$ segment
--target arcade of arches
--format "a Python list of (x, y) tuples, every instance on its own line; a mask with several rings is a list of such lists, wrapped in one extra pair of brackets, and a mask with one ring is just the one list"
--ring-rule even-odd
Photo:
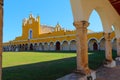
[[(70, 0), (71, 2), (72, 10), (74, 21), (74, 23), (73, 23), (76, 28), (77, 48), (77, 71), (81, 73), (88, 74), (92, 73), (88, 66), (88, 47), (91, 50), (97, 50), (97, 49), (101, 50), (105, 50), (105, 56), (107, 61), (109, 61), (109, 64), (108, 62), (107, 67), (114, 67), (116, 66), (116, 62), (112, 59), (112, 46), (114, 50), (115, 49), (117, 45), (117, 55), (120, 56), (120, 24), (120, 1), (118, 0), (94, 0), (90, 1), (84, 0)], [(103, 28), (103, 40), (101, 37), (101, 42), (97, 43), (98, 41), (99, 40), (95, 37), (94, 39), (89, 40), (88, 45), (86, 43), (89, 38), (87, 34), (87, 28), (89, 25), (89, 24), (88, 20), (90, 15), (93, 10), (96, 10), (98, 13), (101, 19)], [(116, 40), (112, 40), (112, 38), (113, 34), (111, 34), (112, 30), (112, 24), (114, 27), (115, 31), (115, 35)], [(111, 44), (111, 39), (113, 42), (113, 44)]]
[[(3, 51), (30, 51), (28, 50), (33, 51), (75, 51), (77, 50), (76, 41), (77, 41), (76, 38), (76, 31), (78, 30), (72, 30), (74, 31), (69, 30), (65, 30), (59, 25), (61, 24), (57, 24), (54, 28), (53, 26), (52, 28), (46, 25), (41, 25), (39, 20), (39, 16), (35, 17), (32, 16), (32, 14), (30, 14), (28, 19), (24, 20), (23, 21), (22, 26), (23, 24), (22, 28), (23, 28), (22, 34), (24, 35), (15, 38), (15, 40), (9, 42), (3, 43)], [(92, 51), (97, 50), (105, 50), (105, 44), (104, 33), (102, 32), (97, 33), (90, 30), (87, 30), (88, 33), (87, 34), (88, 39), (87, 40), (88, 46), (88, 50)], [(114, 31), (112, 32), (111, 33), (111, 41), (113, 48), (113, 50), (117, 50), (116, 47), (116, 40)], [(38, 34), (37, 32), (36, 30), (38, 30)], [(31, 31), (33, 32), (31, 35)], [(33, 26), (36, 25), (36, 27)], [(28, 34), (25, 33), (28, 32)], [(30, 21), (31, 23), (28, 22)]]
[[(53, 42), (49, 42), (43, 43), (39, 42), (35, 43), (29, 43), (31, 44), (28, 43), (24, 44), (20, 44), (14, 45), (16, 44), (12, 45), (4, 46), (3, 49), (5, 51), (76, 51), (77, 47), (76, 49), (76, 40), (73, 40), (69, 41), (65, 41), (59, 42), (61, 41)], [(96, 39), (94, 36), (92, 39), (91, 37), (88, 41), (88, 50), (91, 51), (102, 50), (100, 51), (105, 50), (105, 41), (104, 37), (100, 37), (100, 39)], [(116, 50), (115, 51), (117, 50), (116, 41), (116, 37), (115, 39), (113, 35), (113, 39), (111, 39), (112, 46), (112, 50)], [(91, 33), (94, 34), (98, 34), (96, 33)], [(88, 35), (89, 37), (89, 34)]]

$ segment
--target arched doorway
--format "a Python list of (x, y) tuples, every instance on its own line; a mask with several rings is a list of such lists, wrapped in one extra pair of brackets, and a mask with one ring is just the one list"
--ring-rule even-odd
[(100, 50), (105, 50), (105, 39), (103, 37), (100, 41)]
[(94, 42), (93, 46), (93, 50), (98, 50), (98, 46), (96, 42)]
[(91, 38), (90, 40), (89, 38), (88, 45), (88, 50), (92, 51), (97, 50), (98, 50), (98, 40), (95, 38)]
[(28, 44), (25, 44), (25, 51), (29, 50), (28, 49)]
[(56, 50), (59, 51), (60, 49), (60, 42), (56, 42)]
[(22, 49), (22, 45), (20, 43), (19, 48), (20, 52)]
[(64, 41), (62, 44), (62, 50), (65, 51), (69, 51), (69, 46), (67, 41)]
[(37, 50), (37, 43), (35, 43), (34, 46), (34, 50)]
[(54, 43), (52, 42), (50, 42), (50, 49), (48, 50), (52, 51), (56, 50), (55, 49)]
[(26, 50), (25, 49), (25, 45), (23, 43), (22, 47), (22, 51)]
[(30, 44), (30, 50), (33, 50), (33, 44)]
[(76, 51), (76, 41), (74, 40), (73, 39), (70, 43), (70, 50), (72, 51)]
[(43, 46), (42, 43), (39, 43), (39, 49), (37, 50), (42, 51), (43, 50)]
[(44, 43), (44, 51), (48, 51), (49, 49), (48, 43), (46, 43), (48, 42)]

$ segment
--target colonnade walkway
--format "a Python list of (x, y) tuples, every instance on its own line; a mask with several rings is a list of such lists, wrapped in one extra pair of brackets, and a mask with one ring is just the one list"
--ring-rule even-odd
[(108, 68), (101, 66), (103, 67), (101, 67), (96, 71), (97, 75), (97, 79), (95, 80), (120, 80), (120, 61), (116, 61), (116, 64), (117, 66), (113, 68)]
[[(98, 69), (96, 71), (96, 80), (120, 80), (120, 61), (117, 61), (116, 59), (116, 67), (112, 68), (110, 68), (102, 66)], [(81, 76), (83, 75), (72, 73), (70, 74), (69, 74), (61, 78), (57, 79), (58, 80), (88, 80), (80, 77), (83, 77)]]

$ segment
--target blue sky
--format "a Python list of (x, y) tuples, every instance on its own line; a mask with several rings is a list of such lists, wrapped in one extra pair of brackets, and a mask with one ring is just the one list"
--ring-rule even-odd
[[(75, 29), (73, 25), (73, 18), (70, 4), (70, 0), (4, 0), (4, 18), (3, 35), (3, 42), (7, 42), (11, 40), (15, 39), (15, 37), (23, 35), (22, 34), (22, 22), (23, 18), (28, 18), (29, 14), (31, 13), (35, 16), (40, 16), (40, 23), (43, 24), (55, 26), (58, 22), (63, 28), (72, 30)], [(102, 31), (102, 25), (100, 19), (98, 15), (94, 10), (91, 15), (89, 20), (90, 24), (91, 25), (87, 28), (97, 32)]]

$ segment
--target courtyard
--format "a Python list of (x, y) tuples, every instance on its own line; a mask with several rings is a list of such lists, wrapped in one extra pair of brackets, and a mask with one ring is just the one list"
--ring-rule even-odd
[[(56, 79), (61, 77), (67, 74), (74, 72), (76, 69), (76, 52), (3, 52), (3, 80), (56, 80)], [(103, 65), (103, 61), (105, 60), (105, 56), (104, 51), (89, 51), (89, 67), (94, 70), (98, 69), (99, 68)], [(113, 53), (113, 60), (117, 55), (115, 51), (114, 50)]]

